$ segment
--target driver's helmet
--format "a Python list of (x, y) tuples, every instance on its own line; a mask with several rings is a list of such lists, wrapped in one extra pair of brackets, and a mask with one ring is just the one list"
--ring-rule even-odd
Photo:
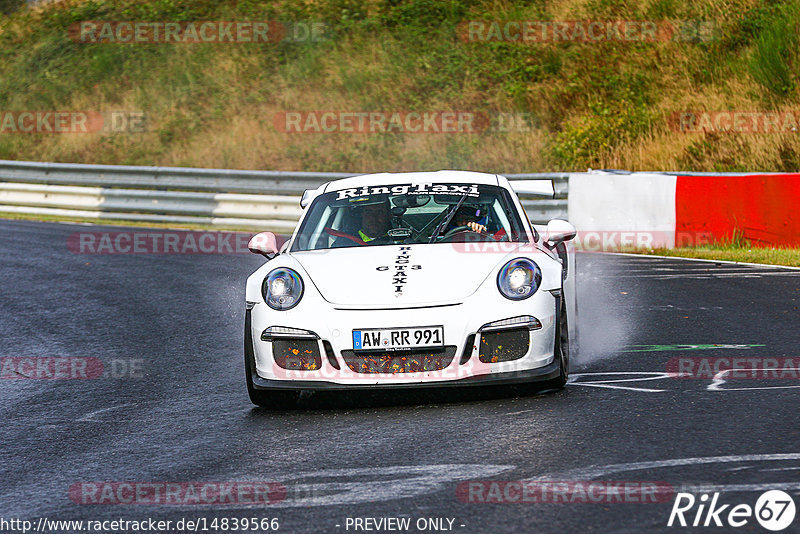
[(370, 199), (359, 203), (358, 208), (358, 212), (360, 216), (360, 226), (358, 229), (358, 236), (365, 242), (370, 241), (384, 234), (387, 230), (391, 228), (390, 213), (391, 206), (388, 198), (378, 199)]
[(470, 222), (476, 222), (480, 223), (486, 217), (480, 206), (470, 205), (461, 205), (453, 218), (453, 222), (458, 226), (463, 226)]

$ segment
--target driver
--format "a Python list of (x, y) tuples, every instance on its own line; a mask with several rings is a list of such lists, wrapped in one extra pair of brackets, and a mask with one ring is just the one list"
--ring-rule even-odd
[(480, 224), (481, 216), (481, 209), (474, 206), (462, 205), (458, 210), (445, 231), (447, 232), (459, 227), (468, 227), (471, 231), (481, 233), (486, 232), (486, 224)]
[(364, 206), (362, 212), (362, 219), (361, 228), (358, 232), (358, 237), (365, 243), (385, 235), (391, 227), (390, 210), (388, 200), (380, 203), (370, 204)]

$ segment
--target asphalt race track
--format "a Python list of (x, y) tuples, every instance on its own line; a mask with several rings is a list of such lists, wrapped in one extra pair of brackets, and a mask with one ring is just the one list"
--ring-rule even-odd
[[(86, 255), (71, 253), (66, 244), (70, 233), (104, 228), (66, 224), (0, 221), (1, 291), (0, 358), (88, 358), (103, 361), (103, 376), (83, 380), (0, 379), (0, 517), (63, 520), (278, 518), (280, 532), (356, 532), (356, 518), (409, 518), (412, 532), (422, 531), (491, 532), (698, 532), (710, 529), (666, 527), (675, 496), (659, 502), (505, 502), (473, 502), (461, 490), (468, 481), (655, 481), (684, 492), (720, 492), (720, 502), (751, 504), (767, 489), (781, 489), (800, 498), (800, 380), (787, 376), (673, 378), (666, 372), (675, 358), (800, 358), (800, 270), (606, 254), (578, 254), (580, 348), (572, 356), (572, 382), (561, 392), (496, 391), (412, 393), (401, 396), (337, 395), (303, 397), (300, 410), (281, 412), (253, 408), (246, 395), (242, 358), (245, 279), (263, 260), (250, 254)], [(287, 492), (273, 504), (78, 504), (69, 493), (78, 483), (117, 483), (270, 481), (281, 484)], [(753, 520), (739, 532), (766, 532)], [(800, 531), (800, 517), (784, 532)]]

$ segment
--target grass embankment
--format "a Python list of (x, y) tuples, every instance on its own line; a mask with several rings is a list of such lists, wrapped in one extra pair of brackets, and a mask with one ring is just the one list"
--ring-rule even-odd
[[(800, 140), (797, 133), (751, 134), (677, 133), (670, 128), (672, 114), (686, 110), (795, 111), (798, 101), (798, 1), (761, 3), (753, 0), (710, 0), (687, 3), (676, 0), (635, 0), (623, 3), (594, 0), (528, 4), (507, 0), (278, 0), (272, 1), (66, 0), (0, 17), (0, 110), (122, 110), (147, 112), (148, 132), (139, 134), (0, 134), (0, 159), (287, 170), (358, 171), (458, 168), (511, 173), (616, 168), (635, 170), (797, 171), (800, 166)], [(71, 23), (86, 21), (276, 20), (326, 23), (329, 38), (317, 41), (249, 44), (89, 44), (73, 42), (67, 34)], [(522, 113), (530, 131), (427, 135), (407, 133), (347, 134), (286, 134), (275, 130), (274, 115), (287, 110), (400, 111), (466, 110), (485, 113)], [(532, 43), (466, 42), (458, 38), (458, 23), (470, 20), (574, 21), (579, 20), (688, 21), (688, 40), (657, 42), (621, 41)], [(691, 31), (697, 21), (709, 22), (713, 32), (693, 41)], [(0, 0), (0, 11), (11, 11), (18, 0)]]
[(780, 265), (796, 267), (800, 267), (800, 247), (782, 247), (770, 246), (764, 243), (755, 243), (743, 237), (743, 233), (737, 229), (731, 237), (712, 243), (690, 247), (677, 247), (672, 249), (662, 248), (647, 249), (639, 248), (634, 248), (623, 250), (626, 252), (639, 254), (716, 260), (747, 263)]

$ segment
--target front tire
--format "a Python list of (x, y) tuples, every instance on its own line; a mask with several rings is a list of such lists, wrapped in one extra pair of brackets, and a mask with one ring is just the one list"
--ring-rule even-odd
[(568, 381), (569, 373), (569, 331), (566, 307), (563, 297), (560, 300), (560, 311), (557, 318), (554, 349), (554, 356), (559, 360), (559, 376), (544, 383), (544, 389), (563, 389)]
[(295, 407), (299, 398), (299, 392), (295, 391), (282, 391), (256, 390), (253, 385), (252, 380), (252, 372), (248, 358), (245, 355), (245, 363), (246, 379), (248, 394), (250, 399), (253, 404), (261, 407), (280, 410), (290, 409)]
[(250, 312), (249, 309), (246, 313), (244, 340), (244, 358), (245, 376), (248, 394), (252, 404), (262, 407), (271, 409), (284, 410), (296, 407), (297, 402), (299, 398), (299, 391), (282, 391), (260, 390), (255, 389), (252, 381), (255, 364), (251, 326)]

